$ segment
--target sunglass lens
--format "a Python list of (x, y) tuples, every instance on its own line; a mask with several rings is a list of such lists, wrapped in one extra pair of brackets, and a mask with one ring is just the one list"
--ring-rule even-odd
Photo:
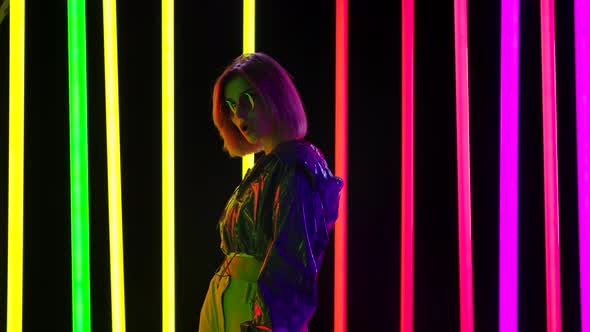
[(252, 95), (248, 93), (244, 93), (240, 95), (239, 100), (239, 107), (241, 110), (245, 110), (249, 112), (253, 110), (254, 108), (254, 101)]

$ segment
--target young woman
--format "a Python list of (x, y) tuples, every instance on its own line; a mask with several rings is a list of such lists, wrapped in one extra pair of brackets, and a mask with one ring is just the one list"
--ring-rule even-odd
[(317, 307), (316, 280), (334, 223), (337, 217), (342, 180), (333, 175), (319, 149), (304, 139), (307, 129), (307, 120), (299, 95), (286, 70), (271, 57), (262, 53), (254, 53), (239, 56), (225, 70), (216, 81), (213, 92), (213, 120), (224, 142), (224, 149), (233, 157), (263, 151), (230, 198), (218, 223), (221, 239), (221, 250), (227, 256), (213, 277), (201, 310), (199, 332), (252, 331), (296, 332), (307, 331), (307, 326)]

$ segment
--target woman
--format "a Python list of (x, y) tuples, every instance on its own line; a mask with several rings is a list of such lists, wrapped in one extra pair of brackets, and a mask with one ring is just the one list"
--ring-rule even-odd
[(220, 331), (257, 331), (294, 332), (307, 331), (307, 326), (317, 307), (316, 280), (337, 214), (342, 180), (332, 174), (322, 154), (315, 146), (303, 139), (307, 130), (307, 122), (301, 101), (288, 73), (273, 59), (261, 52), (238, 56), (216, 81), (213, 92), (213, 121), (223, 139), (225, 150), (233, 157), (262, 151), (261, 155), (231, 196), (218, 223), (221, 239), (221, 250), (227, 256), (210, 282), (209, 289), (201, 310), (199, 332)]

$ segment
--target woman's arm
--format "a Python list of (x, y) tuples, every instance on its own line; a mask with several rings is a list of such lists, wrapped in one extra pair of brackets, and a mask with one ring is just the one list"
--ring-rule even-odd
[(301, 166), (292, 168), (279, 182), (274, 194), (272, 217), (274, 238), (269, 244), (258, 281), (260, 299), (257, 303), (261, 313), (253, 320), (264, 322), (266, 316), (270, 316), (273, 332), (298, 332), (307, 326), (317, 307), (317, 297), (316, 284), (318, 269), (317, 256), (322, 256), (329, 239), (329, 231), (326, 226), (324, 217), (318, 214), (315, 207), (316, 193), (313, 192), (310, 174)]

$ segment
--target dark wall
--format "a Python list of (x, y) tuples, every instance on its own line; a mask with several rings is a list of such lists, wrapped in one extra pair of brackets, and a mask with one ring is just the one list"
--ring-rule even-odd
[[(400, 181), (401, 30), (399, 1), (350, 2), (349, 35), (349, 289), (349, 331), (394, 331), (399, 329)], [(240, 180), (241, 162), (222, 151), (222, 141), (211, 121), (211, 93), (214, 80), (242, 49), (241, 0), (225, 1), (177, 1), (175, 22), (176, 146), (176, 318), (178, 331), (195, 331), (201, 306), (211, 276), (222, 259), (216, 223), (226, 200)], [(23, 330), (71, 331), (68, 98), (66, 1), (26, 1), (25, 232)], [(415, 331), (459, 331), (459, 313), (453, 24), (453, 2), (416, 0), (415, 113)], [(160, 1), (118, 1), (118, 25), (121, 152), (127, 331), (161, 331), (161, 102)], [(475, 324), (476, 331), (498, 331), (499, 83), (500, 1), (469, 1), (469, 31), (472, 215)], [(544, 224), (539, 3), (532, 0), (521, 0), (519, 236), (519, 330), (545, 331)], [(334, 1), (285, 1), (257, 0), (256, 48), (274, 57), (290, 71), (306, 106), (309, 123), (308, 138), (324, 151), (330, 166), (334, 168)], [(556, 1), (556, 35), (563, 331), (580, 331), (577, 218), (573, 1)], [(87, 5), (88, 95), (92, 312), (93, 331), (110, 330), (110, 304), (102, 10), (102, 1), (88, 0)], [(333, 327), (333, 248), (329, 249), (319, 279), (319, 308), (310, 326), (313, 331), (330, 331)], [(8, 17), (0, 26), (0, 146), (8, 147)], [(7, 249), (7, 193), (1, 189), (0, 193), (0, 253)], [(6, 319), (6, 254), (0, 254), (0, 322)], [(8, 154), (5, 147), (0, 149), (0, 174), (7, 174)], [(0, 188), (8, 188), (7, 176), (0, 176)]]

